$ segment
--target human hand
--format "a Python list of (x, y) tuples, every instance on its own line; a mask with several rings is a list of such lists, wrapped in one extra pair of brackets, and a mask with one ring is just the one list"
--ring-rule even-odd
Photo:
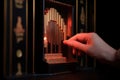
[(101, 38), (95, 33), (94, 32), (92, 33), (81, 33), (77, 34), (69, 39), (68, 40), (64, 40), (63, 43), (67, 45), (72, 47), (74, 52), (76, 48), (78, 50), (81, 52), (81, 51), (86, 53), (86, 54), (91, 56), (102, 61), (105, 61), (110, 62), (114, 61), (115, 54), (116, 50), (109, 45)]

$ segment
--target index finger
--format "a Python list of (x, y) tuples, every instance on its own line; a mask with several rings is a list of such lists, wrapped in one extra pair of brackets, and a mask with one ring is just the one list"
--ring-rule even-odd
[(88, 37), (89, 33), (80, 33), (78, 34), (77, 34), (69, 39), (69, 40), (73, 40), (82, 42), (88, 40), (89, 36)]

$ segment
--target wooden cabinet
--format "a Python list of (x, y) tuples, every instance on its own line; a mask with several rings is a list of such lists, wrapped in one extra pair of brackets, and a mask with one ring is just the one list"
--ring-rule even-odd
[(41, 74), (51, 74), (69, 72), (84, 69), (94, 69), (96, 65), (96, 63), (94, 59), (86, 55), (82, 56), (78, 56), (78, 55), (74, 56), (72, 55), (72, 51), (70, 47), (66, 46), (62, 43), (63, 40), (68, 39), (77, 33), (83, 32), (87, 32), (96, 31), (96, 0), (90, 0), (92, 1), (86, 0), (31, 0), (33, 1), (25, 0), (14, 0), (8, 1), (10, 0), (4, 0), (4, 43), (3, 47), (4, 47), (3, 53), (4, 77), (11, 78), (13, 77), (17, 77), (21, 76), (22, 77), (27, 76), (31, 76)]

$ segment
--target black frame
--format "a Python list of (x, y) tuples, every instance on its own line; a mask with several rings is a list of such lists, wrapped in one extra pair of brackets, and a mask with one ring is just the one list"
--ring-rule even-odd
[[(69, 4), (69, 0), (68, 2), (63, 0), (35, 0), (31, 1), (25, 0), (27, 1), (26, 6), (26, 10), (25, 14), (24, 12), (22, 13), (26, 15), (24, 15), (26, 19), (25, 20), (26, 28), (25, 26), (27, 32), (24, 34), (26, 34), (24, 43), (22, 44), (20, 45), (22, 46), (17, 45), (18, 47), (14, 44), (14, 49), (12, 48), (14, 43), (15, 43), (15, 39), (14, 39), (13, 35), (12, 28), (14, 28), (12, 21), (11, 23), (13, 15), (11, 9), (12, 11), (12, 1), (14, 0), (4, 0), (4, 39), (3, 48), (4, 46), (3, 55), (3, 67), (4, 72), (3, 76), (8, 78), (9, 76), (10, 78), (14, 76), (16, 77), (15, 74), (16, 70), (14, 70), (15, 68), (12, 69), (15, 71), (10, 70), (11, 67), (17, 64), (14, 62), (16, 64), (12, 65), (10, 65), (13, 60), (9, 60), (16, 56), (17, 55), (12, 56), (12, 54), (11, 50), (14, 51), (16, 51), (16, 48), (20, 47), (24, 47), (25, 51), (25, 55), (24, 59), (20, 59), (19, 61), (21, 61), (25, 62), (26, 67), (24, 68), (23, 72), (26, 73), (22, 76), (25, 76), (31, 74), (30, 76), (38, 76), (34, 74), (41, 74), (45, 73), (45, 74), (53, 72), (51, 73), (54, 73), (64, 71), (66, 71), (66, 69), (64, 68), (67, 68), (67, 71), (72, 71), (74, 69), (78, 69), (78, 65), (81, 68), (78, 62), (68, 64), (68, 63), (63, 64), (59, 65), (50, 65), (47, 63), (46, 62), (44, 58), (44, 40), (43, 42), (44, 34), (44, 11), (46, 7), (48, 7), (52, 6), (56, 4), (67, 6), (69, 6), (72, 10), (72, 11), (71, 15), (73, 20), (72, 29), (72, 34), (70, 37), (73, 35), (74, 35), (80, 31), (79, 25), (79, 21), (77, 16), (80, 16), (78, 15), (77, 14), (78, 10), (78, 6), (76, 6), (77, 2), (74, 0), (74, 3), (73, 4)], [(91, 31), (95, 31), (95, 29), (91, 26), (87, 26), (85, 30), (85, 32)], [(60, 9), (61, 14), (63, 14), (66, 12), (64, 12), (62, 13), (62, 9), (65, 9), (63, 8), (59, 9), (58, 5), (56, 5), (56, 7), (59, 11)], [(49, 1), (54, 3), (46, 6), (46, 1)], [(72, 58), (74, 57), (71, 55), (67, 55), (65, 56), (69, 56)], [(94, 27), (96, 27), (94, 21)], [(17, 59), (15, 58), (14, 58), (14, 61)], [(90, 30), (87, 28), (90, 27)], [(75, 58), (78, 59), (78, 58), (79, 57)], [(90, 14), (91, 16), (91, 11)], [(8, 63), (7, 65), (5, 64)], [(20, 15), (22, 15), (21, 13)], [(64, 16), (66, 15), (62, 15)], [(66, 67), (64, 66), (68, 66)], [(57, 2), (59, 3), (56, 3)], [(88, 21), (89, 23), (89, 20)], [(14, 23), (15, 25), (15, 22)], [(15, 52), (14, 53), (15, 55)]]

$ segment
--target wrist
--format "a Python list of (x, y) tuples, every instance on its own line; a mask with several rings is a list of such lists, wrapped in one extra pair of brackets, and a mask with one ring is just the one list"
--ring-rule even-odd
[(114, 62), (119, 62), (120, 64), (120, 49), (118, 49), (115, 53)]
[(113, 66), (117, 68), (120, 68), (120, 49), (119, 49), (117, 50), (116, 51), (114, 57), (114, 59), (112, 63)]

